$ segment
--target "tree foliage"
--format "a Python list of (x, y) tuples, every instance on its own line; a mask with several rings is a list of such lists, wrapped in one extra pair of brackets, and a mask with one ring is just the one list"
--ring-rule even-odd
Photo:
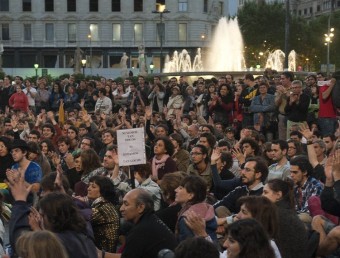
[[(247, 62), (247, 66), (254, 66), (258, 61), (258, 53), (261, 52), (267, 53), (276, 49), (284, 50), (285, 42), (285, 20), (286, 10), (284, 4), (275, 2), (268, 4), (263, 1), (259, 3), (253, 2), (246, 2), (243, 8), (238, 11), (238, 20), (243, 37), (245, 46), (245, 55)], [(326, 63), (326, 55), (327, 47), (324, 46), (324, 34), (327, 33), (328, 15), (315, 17), (308, 20), (294, 15), (290, 15), (290, 27), (289, 50), (295, 50), (298, 54), (298, 65), (306, 66), (306, 59), (309, 59), (309, 67), (315, 70), (320, 70), (320, 63)], [(330, 49), (331, 63), (336, 63), (336, 67), (340, 67), (340, 55), (336, 56), (336, 41), (339, 43), (340, 25), (340, 12), (333, 14), (331, 18), (331, 27), (335, 27), (335, 35)]]

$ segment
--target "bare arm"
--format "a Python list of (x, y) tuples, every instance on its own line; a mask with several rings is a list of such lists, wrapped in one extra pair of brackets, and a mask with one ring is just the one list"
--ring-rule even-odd
[(336, 79), (334, 78), (332, 78), (330, 82), (329, 86), (326, 91), (322, 92), (322, 99), (325, 100), (329, 97), (331, 93), (336, 82)]

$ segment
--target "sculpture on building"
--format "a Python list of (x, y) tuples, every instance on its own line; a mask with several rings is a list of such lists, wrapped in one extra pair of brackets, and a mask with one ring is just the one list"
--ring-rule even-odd
[(143, 44), (138, 47), (139, 57), (138, 56), (139, 67), (139, 74), (144, 76), (147, 75), (146, 68), (145, 51), (144, 45)]
[(79, 47), (77, 47), (74, 54), (74, 72), (77, 73), (81, 73), (81, 68), (82, 64), (81, 63), (82, 57), (84, 53), (83, 49), (82, 51)]
[(126, 52), (124, 52), (122, 57), (121, 58), (120, 64), (121, 72), (121, 77), (125, 78), (128, 77), (129, 72), (128, 74), (127, 64), (127, 61), (129, 57), (126, 54)]

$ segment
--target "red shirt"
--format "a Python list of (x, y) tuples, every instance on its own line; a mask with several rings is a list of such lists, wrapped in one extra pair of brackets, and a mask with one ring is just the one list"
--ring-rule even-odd
[(20, 93), (15, 93), (10, 97), (9, 102), (9, 106), (14, 109), (23, 111), (24, 112), (28, 112), (28, 106), (29, 108), (28, 100), (27, 96), (22, 92)]
[(322, 93), (326, 91), (328, 89), (329, 85), (325, 84), (325, 85), (319, 87), (319, 110), (318, 117), (321, 118), (336, 118), (336, 114), (335, 109), (333, 105), (332, 99), (330, 94), (328, 98), (324, 100), (322, 97)]

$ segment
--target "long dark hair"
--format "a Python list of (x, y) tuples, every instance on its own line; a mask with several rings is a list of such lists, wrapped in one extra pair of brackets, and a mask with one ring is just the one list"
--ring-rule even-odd
[(234, 222), (228, 226), (227, 231), (228, 237), (232, 237), (236, 241), (237, 241), (240, 246), (240, 252), (238, 256), (240, 258), (254, 258), (252, 257), (261, 258), (274, 258), (275, 254), (270, 244), (270, 241), (262, 226), (256, 220), (252, 219), (243, 219)]
[(96, 152), (92, 149), (88, 149), (81, 152), (81, 160), (83, 172), (84, 175), (86, 175), (96, 169), (102, 166), (100, 160), (100, 158)]
[(65, 194), (57, 192), (52, 192), (43, 197), (39, 202), (39, 206), (43, 214), (47, 217), (51, 232), (55, 232), (74, 231), (78, 233), (86, 233), (86, 223), (84, 219), (79, 212), (79, 211), (71, 197)]
[(260, 223), (270, 237), (270, 238), (275, 239), (278, 233), (278, 216), (277, 209), (276, 205), (267, 198), (263, 196), (244, 196), (239, 199), (238, 202), (239, 205), (245, 205), (246, 209), (251, 213), (253, 219), (254, 219)]
[(281, 201), (287, 204), (293, 210), (295, 210), (295, 201), (293, 189), (293, 183), (290, 179), (286, 179), (285, 181), (281, 179), (272, 179), (267, 182), (268, 187), (274, 192), (282, 192), (282, 197), (280, 201)]
[(118, 202), (116, 196), (116, 191), (114, 186), (112, 182), (108, 177), (98, 175), (90, 178), (89, 181), (90, 182), (97, 184), (99, 187), (100, 195), (107, 201), (115, 205), (119, 203)]

